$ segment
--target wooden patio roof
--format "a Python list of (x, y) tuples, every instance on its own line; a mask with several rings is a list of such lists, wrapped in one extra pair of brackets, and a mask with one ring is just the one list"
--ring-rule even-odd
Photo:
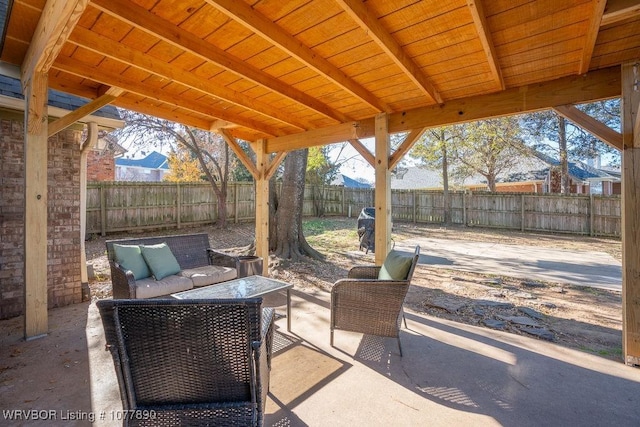
[[(231, 136), (251, 141), (267, 138), (267, 152), (273, 152), (373, 135), (373, 117), (380, 112), (390, 113), (390, 132), (408, 131), (416, 128), (612, 97), (620, 95), (620, 64), (640, 57), (640, 3), (627, 0), (490, 0), (400, 0), (293, 0), (289, 1), (195, 0), (49, 0), (13, 0), (4, 36), (0, 60), (21, 67), (23, 84), (33, 70), (47, 66), (49, 87), (95, 100), (111, 93), (111, 104), (209, 130), (226, 129)], [(318, 129), (326, 129), (299, 138), (291, 136)], [(522, 92), (536, 92), (524, 100)], [(579, 76), (595, 72), (589, 80)]]
[[(47, 173), (47, 138), (104, 105), (110, 104), (221, 133), (256, 179), (256, 253), (268, 257), (269, 195), (268, 180), (288, 150), (348, 140), (375, 169), (376, 263), (380, 264), (390, 248), (391, 222), (390, 171), (426, 128), (547, 108), (551, 108), (623, 151), (623, 350), (626, 363), (640, 366), (640, 174), (640, 15), (639, 0), (281, 0), (0, 0), (8, 12), (1, 40), (0, 72), (12, 63), (20, 75), (26, 102), (25, 163), (25, 292), (25, 338), (47, 333), (47, 241), (40, 232), (47, 227)], [(573, 104), (622, 96), (622, 132), (616, 132), (578, 110)], [(46, 111), (46, 94), (49, 87), (93, 100), (80, 109), (49, 123)], [(391, 154), (389, 133), (410, 132), (400, 147)], [(237, 137), (251, 142), (256, 158), (255, 162), (237, 145)], [(375, 153), (369, 152), (358, 139), (375, 136)]]

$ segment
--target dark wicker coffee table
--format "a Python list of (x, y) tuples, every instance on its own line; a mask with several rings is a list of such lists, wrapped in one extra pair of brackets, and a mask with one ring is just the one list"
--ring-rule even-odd
[(286, 309), (287, 321), (287, 330), (291, 331), (291, 315), (290, 290), (294, 285), (282, 281), (257, 275), (240, 278), (208, 286), (196, 288), (187, 291), (171, 294), (172, 297), (179, 299), (219, 299), (252, 298), (268, 294), (286, 289), (287, 293), (287, 305)]

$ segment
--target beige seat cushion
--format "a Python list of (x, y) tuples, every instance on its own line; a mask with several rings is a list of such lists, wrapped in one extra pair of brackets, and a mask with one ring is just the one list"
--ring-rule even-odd
[(196, 268), (182, 270), (179, 274), (184, 277), (190, 278), (193, 282), (194, 287), (200, 287), (209, 285), (234, 279), (238, 276), (235, 268), (211, 265)]
[(170, 275), (160, 280), (156, 280), (152, 277), (140, 280), (136, 280), (136, 299), (147, 298), (153, 298), (191, 289), (193, 288), (193, 282), (188, 278), (177, 275)]

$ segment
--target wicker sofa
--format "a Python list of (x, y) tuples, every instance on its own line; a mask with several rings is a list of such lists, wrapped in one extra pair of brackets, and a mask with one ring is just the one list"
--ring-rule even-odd
[[(209, 239), (206, 233), (113, 240), (105, 241), (110, 265), (113, 290), (113, 298), (130, 299), (153, 298), (191, 289), (195, 286), (205, 286), (237, 278), (238, 258), (209, 248)], [(137, 258), (143, 259), (138, 248), (152, 248), (157, 251), (163, 250), (166, 255), (167, 247), (174, 258), (168, 262), (158, 257), (155, 262), (163, 268), (177, 261), (178, 266), (168, 275), (155, 274), (150, 267), (145, 273), (140, 272), (138, 266), (145, 270), (145, 260), (141, 261)]]

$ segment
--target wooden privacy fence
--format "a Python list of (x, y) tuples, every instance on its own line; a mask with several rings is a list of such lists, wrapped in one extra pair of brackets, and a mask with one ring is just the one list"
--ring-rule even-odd
[[(579, 195), (564, 196), (555, 194), (462, 192), (449, 192), (449, 214), (451, 223), (526, 231), (536, 231), (619, 237), (621, 226), (621, 200), (619, 196)], [(87, 184), (87, 233), (104, 235), (115, 232), (167, 228), (211, 224), (217, 220), (217, 200), (209, 183), (96, 182)], [(357, 217), (363, 207), (374, 206), (374, 189), (356, 189), (333, 186), (314, 188), (305, 188), (304, 216), (342, 216)], [(445, 199), (443, 191), (411, 190), (392, 190), (392, 215), (395, 222), (444, 223)], [(228, 187), (227, 208), (228, 220), (234, 222), (255, 220), (255, 188), (253, 183), (231, 183)]]

